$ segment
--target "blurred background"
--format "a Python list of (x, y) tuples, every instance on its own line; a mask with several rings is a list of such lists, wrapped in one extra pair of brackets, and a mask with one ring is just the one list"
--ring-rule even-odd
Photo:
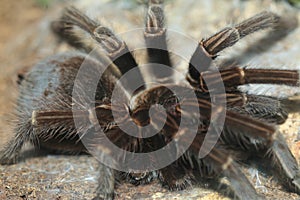
[[(145, 0), (68, 0), (61, 1), (55, 0), (21, 0), (17, 1), (5, 0), (0, 0), (0, 124), (0, 149), (7, 142), (12, 135), (14, 102), (18, 94), (16, 81), (18, 72), (31, 67), (40, 60), (55, 53), (72, 50), (69, 46), (56, 38), (51, 31), (50, 23), (59, 18), (63, 8), (69, 5), (74, 5), (92, 17), (99, 20), (119, 33), (136, 28), (142, 28), (143, 24), (145, 8)], [(222, 52), (216, 62), (218, 64), (229, 64), (234, 61), (242, 66), (287, 69), (300, 69), (300, 29), (297, 24), (300, 19), (300, 0), (285, 1), (265, 0), (210, 0), (166, 0), (165, 8), (168, 28), (178, 31), (192, 37), (196, 40), (209, 36), (218, 30), (228, 25), (239, 22), (263, 10), (270, 10), (282, 16), (285, 21), (277, 32), (263, 31), (245, 38), (238, 44)], [(12, 166), (0, 166), (0, 199), (91, 199), (96, 186), (97, 174), (95, 160), (88, 156), (45, 156), (38, 158), (31, 158)], [(184, 191), (170, 192), (162, 188), (158, 182), (154, 181), (151, 185), (135, 187), (129, 184), (122, 184), (117, 188), (118, 199), (225, 199), (227, 198), (209, 189), (208, 184), (204, 183)], [(267, 177), (263, 172), (259, 172), (254, 169), (244, 169), (259, 192), (265, 195), (270, 199), (300, 199), (298, 195), (291, 193), (285, 192), (273, 177)], [(300, 139), (300, 115), (296, 113), (291, 113), (287, 122), (280, 128), (285, 135), (294, 155), (299, 159)], [(253, 85), (242, 88), (251, 92), (289, 98), (296, 102), (300, 92), (299, 88), (260, 86)], [(129, 45), (134, 45), (134, 40), (128, 41)], [(226, 187), (220, 190), (226, 193)]]

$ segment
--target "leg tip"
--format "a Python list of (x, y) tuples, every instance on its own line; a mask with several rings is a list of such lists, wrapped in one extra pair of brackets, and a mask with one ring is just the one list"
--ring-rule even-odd
[(300, 173), (299, 171), (292, 181), (292, 186), (291, 187), (292, 191), (297, 193), (300, 194)]

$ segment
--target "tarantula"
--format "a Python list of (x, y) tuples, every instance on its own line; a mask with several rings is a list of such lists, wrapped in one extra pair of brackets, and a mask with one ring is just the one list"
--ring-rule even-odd
[[(244, 68), (234, 65), (217, 69), (212, 67), (212, 62), (222, 50), (235, 44), (243, 37), (263, 29), (276, 27), (280, 20), (279, 16), (271, 12), (262, 12), (232, 27), (226, 27), (212, 36), (199, 42), (190, 59), (184, 81), (179, 79), (172, 70), (174, 66), (170, 57), (175, 55), (168, 50), (167, 37), (168, 32), (164, 25), (163, 0), (149, 0), (143, 35), (147, 49), (132, 50), (108, 28), (93, 20), (73, 7), (67, 8), (60, 19), (51, 25), (55, 33), (70, 44), (85, 52), (63, 53), (49, 57), (35, 66), (26, 74), (20, 77), (20, 92), (17, 104), (17, 121), (14, 137), (0, 153), (1, 164), (15, 163), (24, 143), (31, 142), (37, 147), (64, 152), (88, 152), (100, 158), (106, 165), (99, 163), (100, 176), (97, 191), (97, 198), (106, 199), (114, 198), (115, 178), (125, 178), (135, 184), (147, 183), (157, 176), (162, 184), (172, 190), (184, 189), (189, 183), (215, 178), (226, 177), (229, 181), (235, 196), (240, 199), (262, 199), (240, 169), (240, 163), (248, 161), (252, 157), (265, 159), (272, 163), (272, 169), (288, 190), (300, 193), (300, 173), (296, 161), (276, 126), (283, 123), (287, 118), (287, 112), (279, 99), (260, 95), (248, 94), (241, 91), (238, 86), (253, 83), (282, 84), (292, 86), (299, 86), (299, 72), (295, 70), (263, 69)], [(153, 80), (157, 80), (160, 84), (152, 84), (145, 81), (145, 73), (135, 59), (133, 54), (142, 50), (147, 56), (147, 70)], [(126, 156), (122, 153), (116, 155), (106, 144), (106, 140), (127, 152), (146, 155), (144, 162), (133, 156)], [(140, 166), (145, 170), (134, 169), (124, 172), (118, 166), (128, 161)], [(93, 43), (87, 43), (75, 32), (79, 30), (89, 34)], [(174, 155), (176, 159), (160, 168), (155, 165)], [(158, 154), (147, 154), (163, 148), (169, 153), (163, 158)], [(98, 45), (103, 51), (96, 50), (91, 57), (87, 55)], [(117, 98), (113, 98), (115, 88), (119, 88)], [(133, 70), (135, 75), (124, 76)], [(164, 71), (159, 65), (167, 66)], [(143, 83), (136, 87), (136, 82)], [(89, 97), (90, 91), (95, 96)]]

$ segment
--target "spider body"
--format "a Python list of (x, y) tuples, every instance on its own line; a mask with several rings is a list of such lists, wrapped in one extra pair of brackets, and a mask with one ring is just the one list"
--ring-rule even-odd
[[(295, 70), (255, 69), (232, 66), (215, 71), (210, 68), (211, 63), (222, 50), (233, 45), (240, 39), (258, 30), (275, 27), (281, 18), (270, 11), (261, 13), (232, 27), (225, 28), (209, 38), (201, 40), (191, 57), (186, 76), (188, 85), (171, 82), (159, 86), (147, 85), (131, 52), (124, 41), (118, 38), (111, 30), (92, 20), (74, 8), (68, 8), (59, 21), (52, 24), (54, 31), (71, 45), (78, 47), (89, 53), (93, 48), (82, 41), (72, 30), (77, 27), (90, 34), (92, 39), (107, 52), (107, 57), (114, 63), (106, 69), (103, 55), (88, 58), (86, 54), (76, 52), (59, 54), (49, 57), (32, 68), (20, 82), (20, 95), (17, 103), (18, 115), (18, 122), (15, 129), (16, 135), (1, 152), (0, 159), (2, 164), (15, 162), (24, 143), (29, 141), (39, 147), (62, 152), (88, 152), (88, 147), (81, 142), (82, 137), (91, 135), (97, 139), (99, 130), (95, 124), (99, 123), (104, 134), (113, 144), (126, 151), (137, 153), (148, 153), (161, 149), (175, 139), (176, 150), (180, 151), (181, 146), (176, 141), (183, 136), (191, 134), (190, 127), (197, 126), (196, 133), (188, 147), (174, 162), (157, 170), (140, 172), (120, 172), (133, 184), (147, 183), (157, 176), (165, 186), (172, 190), (184, 189), (189, 184), (205, 179), (227, 177), (236, 197), (240, 199), (262, 199), (258, 194), (239, 168), (239, 162), (247, 161), (249, 157), (259, 157), (271, 161), (274, 171), (288, 190), (299, 193), (300, 185), (300, 173), (296, 161), (276, 127), (287, 119), (287, 114), (279, 99), (258, 95), (250, 95), (240, 91), (237, 86), (252, 83), (283, 84), (293, 86), (299, 86), (299, 72)], [(172, 64), (166, 41), (167, 33), (164, 27), (163, 1), (149, 0), (144, 35), (146, 45), (151, 47), (146, 49), (149, 63), (157, 63), (171, 68)], [(100, 176), (97, 191), (97, 198), (110, 199), (114, 197), (115, 178), (119, 171), (99, 163)], [(220, 116), (225, 111), (221, 133), (212, 149), (203, 157), (198, 156), (202, 146), (205, 146), (205, 138), (212, 125), (212, 131), (218, 125)], [(135, 80), (146, 84), (136, 88), (132, 79), (124, 79), (121, 87), (120, 98), (126, 101), (112, 101), (113, 92), (119, 78), (132, 69), (136, 69)], [(123, 155), (113, 159), (110, 151), (92, 139), (90, 143), (100, 155), (113, 162), (122, 162)], [(164, 73), (154, 64), (150, 69), (152, 76), (160, 80), (172, 75), (169, 71)], [(120, 126), (130, 127), (130, 131), (139, 133), (142, 137), (128, 135)], [(95, 85), (95, 80), (98, 80), (93, 100), (87, 94), (91, 90), (90, 85)], [(80, 98), (74, 100), (75, 81), (81, 91)], [(219, 99), (226, 99), (225, 107), (215, 104)], [(83, 64), (86, 69), (79, 80), (77, 76)], [(148, 161), (159, 163), (160, 157), (148, 157)], [(160, 50), (150, 46), (154, 43), (160, 43)], [(159, 128), (162, 116), (166, 118), (160, 129)], [(219, 84), (224, 85), (224, 91), (220, 90)], [(191, 91), (195, 97), (194, 102), (190, 95)], [(158, 132), (154, 135), (150, 135), (153, 130)], [(141, 163), (147, 167), (150, 162)], [(103, 74), (99, 80), (98, 73)], [(184, 144), (189, 141), (180, 140)], [(188, 111), (183, 109), (188, 106)]]

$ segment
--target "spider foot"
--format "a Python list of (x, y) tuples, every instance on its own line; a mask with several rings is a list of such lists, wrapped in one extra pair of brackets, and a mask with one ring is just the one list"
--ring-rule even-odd
[(292, 181), (293, 191), (294, 191), (299, 194), (300, 194), (300, 173), (299, 171)]
[(282, 180), (282, 185), (283, 185), (289, 190), (296, 193), (300, 194), (300, 171), (296, 160), (289, 149), (287, 144), (284, 141), (284, 139), (282, 135), (278, 132), (276, 135), (276, 139), (273, 144), (270, 152), (273, 163), (274, 168), (278, 178)]
[(164, 177), (160, 177), (162, 184), (162, 186), (166, 188), (171, 191), (176, 191), (183, 190), (192, 185), (194, 179), (188, 174), (187, 174), (180, 178), (172, 177), (171, 179), (170, 177), (166, 178)]
[(110, 200), (114, 199), (115, 193), (114, 195), (115, 181), (115, 174), (114, 170), (100, 163), (99, 163), (98, 167), (99, 173), (98, 186), (96, 191), (97, 195), (94, 199), (95, 200)]
[(254, 188), (248, 180), (238, 168), (237, 164), (233, 163), (232, 164), (232, 170), (227, 170), (223, 172), (226, 177), (227, 177), (234, 192), (236, 197), (239, 199), (256, 199), (261, 200), (265, 199), (264, 197), (256, 193), (255, 189)]
[(137, 186), (138, 185), (142, 185), (150, 183), (156, 176), (156, 173), (154, 172), (146, 172), (142, 173), (130, 173), (126, 175), (126, 180), (132, 184)]
[(114, 198), (114, 194), (107, 194), (103, 196), (98, 195), (91, 200), (113, 200)]
[(15, 154), (8, 153), (5, 151), (0, 151), (0, 164), (3, 165), (8, 165), (15, 164), (18, 160), (18, 156)]
[(160, 170), (159, 177), (160, 180), (162, 184), (162, 186), (172, 191), (175, 191), (182, 190), (192, 185), (192, 183), (194, 179), (194, 177), (192, 173), (183, 167), (178, 163), (175, 162), (168, 166)]

